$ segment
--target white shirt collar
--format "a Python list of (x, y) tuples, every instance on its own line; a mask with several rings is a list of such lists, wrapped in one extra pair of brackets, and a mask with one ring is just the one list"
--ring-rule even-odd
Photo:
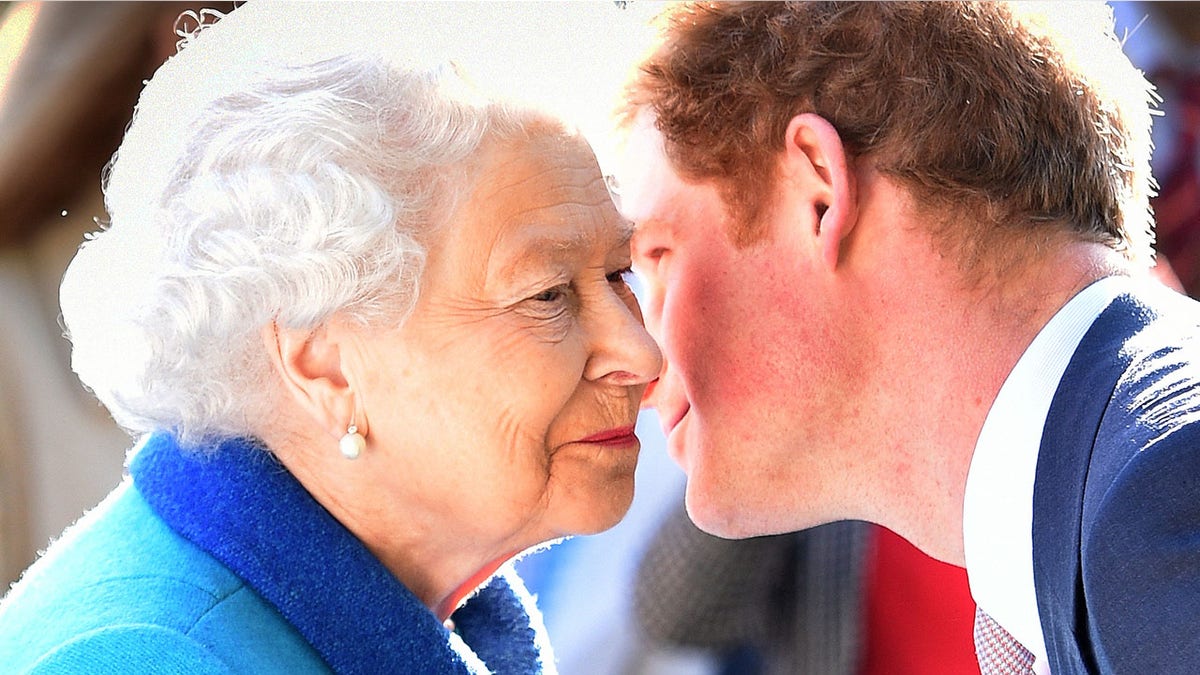
[(1088, 328), (1124, 287), (1126, 279), (1111, 276), (1094, 283), (1076, 295), (1053, 316), (1027, 348), (1003, 384), (985, 420), (970, 465), (964, 499), (964, 538), (965, 558), (971, 592), (978, 605), (1036, 656), (1042, 672), (1047, 672), (1045, 647), (1033, 581), (1032, 518), (1034, 481), (1043, 428), (1051, 402), (1066, 367)]

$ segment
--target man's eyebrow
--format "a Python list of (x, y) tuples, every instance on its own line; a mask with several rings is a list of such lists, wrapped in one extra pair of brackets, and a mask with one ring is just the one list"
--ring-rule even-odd
[(660, 224), (660, 221), (653, 217), (641, 219), (635, 221), (633, 220), (628, 221), (631, 232), (634, 236), (648, 229), (651, 229)]

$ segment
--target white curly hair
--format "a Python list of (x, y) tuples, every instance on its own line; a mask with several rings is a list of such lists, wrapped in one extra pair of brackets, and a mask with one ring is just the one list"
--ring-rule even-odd
[(184, 41), (184, 47), (147, 84), (130, 127), (104, 178), (109, 223), (85, 242), (67, 272), (60, 291), (64, 323), (73, 346), (73, 368), (122, 426), (134, 434), (169, 429), (187, 446), (216, 437), (252, 435), (279, 401), (259, 332), (272, 321), (289, 328), (316, 328), (336, 313), (367, 325), (402, 322), (415, 303), (429, 235), (470, 188), (469, 160), (486, 138), (518, 135), (534, 117), (533, 112), (482, 98), (463, 83), (454, 67), (442, 62), (419, 66), (385, 52), (358, 49), (365, 39), (352, 14), (303, 15), (304, 40), (320, 44), (320, 50), (298, 48), (271, 3), (250, 3)]

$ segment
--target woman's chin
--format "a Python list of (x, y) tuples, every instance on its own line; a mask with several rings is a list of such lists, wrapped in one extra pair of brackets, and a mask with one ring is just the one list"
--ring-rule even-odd
[(633, 482), (631, 478), (626, 484), (615, 486), (595, 498), (582, 503), (576, 508), (564, 524), (571, 535), (591, 535), (598, 534), (610, 529), (619, 523), (629, 510), (633, 497)]

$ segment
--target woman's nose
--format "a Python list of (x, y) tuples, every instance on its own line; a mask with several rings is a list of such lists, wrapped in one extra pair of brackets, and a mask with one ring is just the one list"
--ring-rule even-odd
[(663, 360), (660, 349), (645, 327), (635, 301), (632, 307), (614, 297), (611, 311), (604, 312), (592, 322), (595, 333), (592, 353), (585, 371), (585, 377), (590, 380), (601, 381), (622, 386), (644, 385), (656, 379), (662, 369)]

